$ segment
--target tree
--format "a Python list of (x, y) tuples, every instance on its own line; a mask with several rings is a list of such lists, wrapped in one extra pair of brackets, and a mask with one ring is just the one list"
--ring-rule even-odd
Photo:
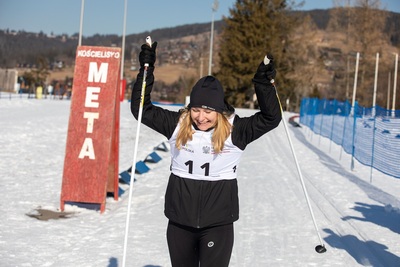
[(290, 71), (284, 73), (285, 78), (288, 79), (293, 86), (293, 90), (285, 90), (283, 96), (285, 101), (290, 103), (289, 107), (286, 107), (286, 110), (299, 110), (300, 101), (302, 97), (307, 97), (312, 94), (318, 92), (316, 89), (317, 88), (318, 80), (326, 72), (320, 57), (320, 52), (315, 44), (318, 37), (316, 36), (317, 28), (315, 24), (309, 16), (306, 16), (305, 18), (297, 22), (296, 26), (289, 36), (290, 42), (286, 49), (286, 63)]
[(293, 5), (293, 1), (277, 0), (238, 0), (235, 5), (230, 11), (230, 17), (224, 18), (225, 26), (222, 31), (220, 40), (219, 59), (219, 69), (216, 73), (217, 78), (224, 84), (226, 94), (228, 101), (236, 106), (243, 107), (247, 101), (251, 99), (253, 94), (253, 86), (251, 80), (258, 66), (266, 54), (273, 54), (275, 61), (275, 66), (278, 71), (277, 78), (277, 83), (280, 89), (279, 91), (281, 95), (285, 96), (289, 95), (288, 90), (293, 87), (293, 82), (282, 73), (291, 72), (293, 65), (289, 64), (288, 60), (289, 56), (286, 49), (291, 45), (291, 41), (289, 37), (295, 26), (296, 19), (293, 14), (289, 14)]
[(360, 65), (360, 77), (361, 81), (359, 89), (359, 103), (364, 106), (369, 106), (372, 104), (373, 88), (374, 76), (375, 56), (378, 51), (382, 57), (382, 48), (383, 40), (386, 39), (383, 32), (385, 25), (386, 18), (383, 12), (379, 11), (380, 5), (380, 1), (378, 0), (370, 1), (372, 0), (356, 0), (356, 10), (355, 15), (353, 18), (353, 28), (351, 28), (355, 34), (352, 34), (354, 43), (359, 49), (363, 56), (364, 64)]
[(25, 84), (29, 86), (29, 93), (33, 93), (36, 87), (36, 86), (43, 85), (47, 78), (49, 74), (48, 68), (48, 64), (45, 58), (40, 56), (37, 59), (37, 68), (33, 69), (32, 70), (28, 72), (24, 72), (23, 75), (22, 75), (25, 81)]
[[(347, 51), (344, 51), (346, 60), (341, 61), (348, 66), (341, 66), (341, 72), (346, 73), (346, 75), (335, 73), (335, 77), (346, 77), (346, 79), (337, 80), (337, 86), (349, 88), (349, 72), (354, 75), (353, 70), (349, 68), (349, 61), (352, 65), (355, 60), (354, 56), (357, 51), (361, 55), (359, 71), (359, 79), (357, 93), (357, 99), (362, 106), (371, 106), (372, 102), (374, 77), (374, 69), (376, 57), (376, 53), (379, 53), (381, 58), (380, 63), (382, 70), (382, 63), (387, 64), (382, 60), (384, 55), (383, 47), (385, 43), (390, 43), (389, 37), (385, 32), (385, 25), (388, 13), (381, 10), (381, 4), (380, 0), (336, 0), (336, 6), (331, 12), (332, 20), (331, 18), (330, 27), (333, 31), (346, 33), (345, 43)], [(348, 88), (346, 91), (346, 98), (349, 97)]]
[(39, 56), (37, 59), (37, 68), (33, 69), (32, 71), (34, 75), (35, 81), (36, 84), (41, 85), (45, 82), (49, 74), (48, 68), (48, 64), (49, 65), (47, 61), (43, 56)]

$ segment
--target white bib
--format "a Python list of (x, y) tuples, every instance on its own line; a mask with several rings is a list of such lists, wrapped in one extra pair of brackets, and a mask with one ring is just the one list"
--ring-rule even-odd
[[(214, 130), (203, 132), (205, 131), (196, 130), (192, 137), (193, 139), (179, 149), (176, 148), (175, 144), (180, 125), (179, 123), (169, 141), (171, 149), (171, 159), (172, 157), (171, 169), (172, 173), (180, 177), (198, 180), (204, 180), (211, 181), (235, 179), (237, 176), (237, 169), (243, 151), (241, 150), (232, 143), (231, 133), (225, 142), (223, 150), (219, 154), (215, 154), (211, 139)], [(228, 122), (233, 123), (233, 117)]]

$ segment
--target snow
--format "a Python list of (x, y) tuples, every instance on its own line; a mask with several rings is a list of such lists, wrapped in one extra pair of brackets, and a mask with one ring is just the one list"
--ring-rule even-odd
[[(240, 209), (240, 218), (235, 224), (235, 242), (230, 266), (241, 267), (246, 266), (400, 266), (400, 180), (378, 172), (369, 168), (356, 162), (354, 170), (350, 170), (351, 157), (329, 140), (313, 134), (307, 127), (297, 128), (287, 125), (299, 163), (319, 232), (327, 249), (327, 253), (319, 254), (313, 250), (320, 242), (310, 213), (282, 122), (279, 127), (248, 146), (238, 169)], [(72, 266), (121, 266), (122, 262), (128, 205), (129, 187), (123, 183), (119, 185), (125, 192), (118, 201), (108, 196), (105, 213), (101, 214), (98, 208), (90, 205), (66, 205), (65, 212), (76, 212), (72, 217), (45, 221), (26, 216), (41, 208), (59, 212), (66, 137), (71, 103), (66, 100), (0, 99), (0, 195), (3, 200), (0, 204), (0, 266)], [(148, 267), (171, 266), (165, 236), (167, 221), (163, 213), (164, 195), (169, 174), (169, 152), (156, 151), (163, 159), (157, 163), (147, 163), (151, 170), (147, 173), (136, 176), (137, 181), (133, 185), (126, 265)], [(128, 169), (132, 164), (137, 123), (130, 113), (128, 102), (122, 102), (121, 107), (120, 152), (120, 171)], [(167, 140), (144, 125), (140, 132), (138, 159), (143, 159), (159, 144)], [(242, 116), (250, 115), (255, 111), (239, 109), (238, 113)], [(294, 114), (285, 113), (286, 119)]]

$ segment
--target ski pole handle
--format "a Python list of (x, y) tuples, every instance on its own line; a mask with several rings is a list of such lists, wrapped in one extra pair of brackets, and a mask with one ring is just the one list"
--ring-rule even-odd
[[(269, 65), (273, 59), (273, 57), (271, 58), (268, 57), (268, 55), (265, 55), (263, 62), (265, 66)], [(275, 86), (273, 77), (270, 81), (270, 83), (274, 85)], [(267, 77), (268, 79), (268, 76)]]
[[(149, 68), (149, 63), (145, 63), (144, 66), (144, 71), (142, 85), (141, 96), (140, 109), (139, 114), (141, 113), (144, 103), (144, 97), (146, 85), (147, 72), (148, 66)], [(150, 36), (147, 36), (146, 39), (146, 44), (150, 46), (151, 48), (152, 44), (152, 41)]]
[(270, 62), (271, 61), (268, 57), (268, 55), (265, 55), (264, 60), (263, 61), (264, 65), (268, 65)]
[[(151, 48), (152, 44), (152, 40), (150, 36), (147, 36), (146, 39), (146, 44), (150, 46)], [(149, 63), (145, 63), (144, 65), (145, 69), (146, 72), (148, 67), (149, 67)]]

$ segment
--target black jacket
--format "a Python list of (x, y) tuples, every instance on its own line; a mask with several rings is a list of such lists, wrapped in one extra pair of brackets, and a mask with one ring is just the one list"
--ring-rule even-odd
[[(239, 206), (237, 180), (202, 181), (183, 178), (177, 176), (171, 173), (168, 184), (165, 197), (165, 214), (167, 218), (176, 223), (196, 228), (200, 228), (231, 223), (235, 221), (239, 218)], [(279, 125), (281, 118), (281, 111), (274, 87), (268, 82), (260, 82), (254, 79), (255, 90), (260, 108), (260, 111), (249, 117), (241, 118), (236, 114), (233, 122), (232, 139), (233, 144), (242, 150), (244, 150), (248, 144)], [(154, 82), (153, 67), (150, 67), (147, 72), (146, 85), (143, 108), (142, 119), (142, 123), (162, 134), (168, 139), (170, 139), (178, 123), (180, 112), (167, 110), (152, 104), (150, 96)], [(131, 111), (135, 118), (138, 119), (142, 83), (143, 79), (143, 69), (141, 69), (133, 86), (131, 101)], [(227, 109), (234, 110), (228, 104)]]

